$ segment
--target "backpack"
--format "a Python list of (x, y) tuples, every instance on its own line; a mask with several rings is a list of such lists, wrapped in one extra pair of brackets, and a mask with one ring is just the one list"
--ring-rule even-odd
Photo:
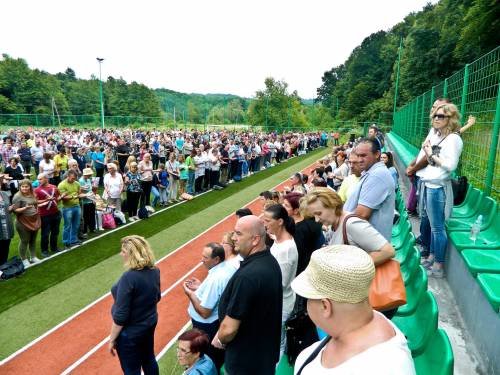
[(2, 265), (0, 265), (0, 280), (6, 280), (20, 275), (25, 272), (24, 264), (20, 258), (16, 256), (15, 256), (7, 262)]
[(149, 217), (149, 213), (146, 207), (145, 206), (141, 206), (138, 211), (138, 217), (141, 219), (147, 219)]

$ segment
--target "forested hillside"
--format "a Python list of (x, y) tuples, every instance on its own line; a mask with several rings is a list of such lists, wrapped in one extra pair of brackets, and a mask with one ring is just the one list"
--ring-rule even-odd
[(399, 106), (420, 94), (472, 61), (496, 47), (499, 41), (500, 29), (500, 2), (493, 0), (442, 0), (435, 5), (429, 4), (420, 12), (410, 14), (401, 22), (388, 31), (380, 31), (369, 36), (355, 49), (344, 63), (324, 73), (322, 86), (317, 90), (317, 102), (321, 102), (336, 119), (356, 119), (361, 121), (377, 119), (381, 112), (392, 112), (396, 77), (398, 49), (402, 40), (398, 102)]

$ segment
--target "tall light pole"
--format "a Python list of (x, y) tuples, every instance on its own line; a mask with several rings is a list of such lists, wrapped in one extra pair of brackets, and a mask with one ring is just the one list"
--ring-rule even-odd
[(100, 58), (98, 57), (96, 58), (99, 64), (99, 83), (100, 99), (101, 119), (101, 124), (103, 130), (104, 128), (104, 116), (103, 97), (103, 91), (101, 75), (101, 65), (104, 60), (104, 58)]

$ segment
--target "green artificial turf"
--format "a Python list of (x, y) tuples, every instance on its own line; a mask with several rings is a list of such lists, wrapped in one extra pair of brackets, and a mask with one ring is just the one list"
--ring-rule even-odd
[(322, 149), (301, 158), (297, 158), (248, 178), (221, 191), (215, 191), (108, 235), (55, 258), (36, 267), (30, 268), (23, 277), (0, 284), (0, 303), (3, 311), (0, 316), (0, 358), (4, 358), (107, 292), (123, 271), (121, 260), (119, 256), (119, 240), (124, 236), (130, 234), (140, 234), (148, 238), (158, 259), (167, 254), (201, 232), (244, 205), (257, 196), (260, 191), (267, 189), (288, 178), (294, 171), (302, 169), (328, 150)]

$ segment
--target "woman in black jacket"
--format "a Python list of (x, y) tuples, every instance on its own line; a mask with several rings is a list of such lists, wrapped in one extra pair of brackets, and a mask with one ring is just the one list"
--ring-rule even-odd
[(111, 310), (113, 321), (111, 329), (109, 347), (110, 352), (113, 356), (117, 351), (122, 369), (126, 375), (133, 374), (141, 374), (141, 368), (146, 375), (159, 373), (158, 365), (155, 358), (154, 349), (154, 333), (158, 318), (157, 305), (161, 297), (160, 282), (160, 271), (155, 266), (155, 259), (149, 244), (142, 236), (132, 235), (122, 238), (121, 243), (121, 249), (120, 254), (127, 269), (115, 285), (111, 289), (114, 302)]

